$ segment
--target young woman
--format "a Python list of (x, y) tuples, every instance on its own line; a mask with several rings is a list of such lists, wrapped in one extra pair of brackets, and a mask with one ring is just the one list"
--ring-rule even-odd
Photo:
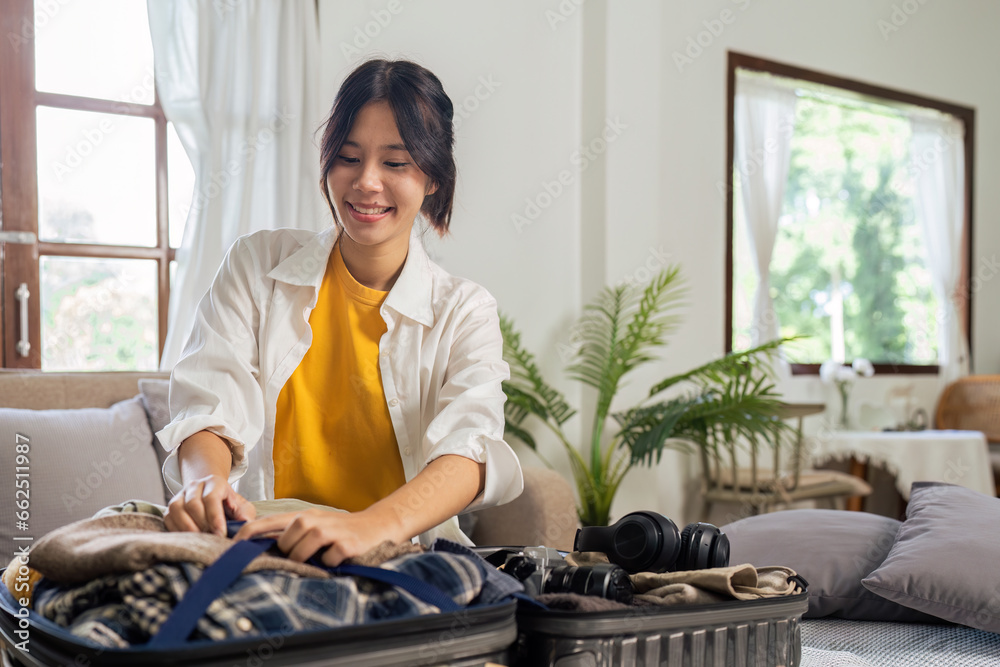
[[(170, 389), (171, 423), (157, 435), (169, 453), (163, 473), (173, 495), (165, 521), (168, 529), (224, 533), (226, 518), (248, 520), (237, 538), (279, 531), (278, 546), (295, 560), (304, 560), (323, 548), (322, 561), (332, 566), (384, 542), (458, 535), (456, 513), (508, 502), (522, 491), (521, 471), (516, 456), (503, 439), (503, 382), (507, 377), (495, 300), (482, 286), (450, 275), (427, 258), (414, 221), (421, 212), (441, 236), (448, 230), (456, 180), (453, 152), (453, 106), (435, 75), (412, 62), (373, 60), (351, 72), (338, 93), (322, 137), (321, 187), (337, 224), (320, 234), (291, 229), (257, 232), (236, 240), (200, 306), (184, 355), (173, 370)], [(345, 510), (341, 514), (315, 509), (256, 518), (251, 500), (294, 498)]]

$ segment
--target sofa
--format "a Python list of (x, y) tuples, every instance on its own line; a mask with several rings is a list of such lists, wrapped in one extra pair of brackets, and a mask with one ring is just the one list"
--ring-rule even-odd
[[(165, 454), (153, 436), (169, 419), (166, 400), (170, 374), (162, 372), (55, 372), (0, 370), (0, 470), (4, 471), (4, 496), (0, 503), (0, 546), (6, 554), (58, 527), (93, 515), (99, 509), (135, 498), (164, 505), (169, 499), (160, 471)], [(568, 481), (552, 470), (524, 466), (525, 491), (512, 503), (464, 515), (462, 525), (478, 545), (543, 545), (570, 550), (578, 524), (572, 488)]]

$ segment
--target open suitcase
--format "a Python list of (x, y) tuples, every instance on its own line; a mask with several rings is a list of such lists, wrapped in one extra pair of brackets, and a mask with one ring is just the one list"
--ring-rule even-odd
[(288, 635), (267, 635), (246, 639), (211, 642), (192, 642), (185, 647), (166, 651), (138, 646), (130, 649), (112, 650), (85, 643), (62, 627), (27, 610), (23, 611), (5, 586), (0, 586), (0, 633), (7, 664), (27, 667), (59, 665), (125, 667), (152, 667), (182, 664), (201, 667), (244, 665), (254, 667), (286, 665), (307, 666), (370, 666), (453, 665), (461, 667), (479, 667), (489, 664), (510, 665), (510, 649), (516, 638), (515, 602), (468, 608), (455, 612)]
[(5, 657), (11, 665), (32, 666), (64, 665), (151, 666), (185, 664), (202, 666), (255, 665), (361, 665), (372, 666), (451, 665), (466, 667), (490, 665), (581, 667), (694, 667), (797, 667), (800, 662), (800, 621), (809, 604), (805, 590), (790, 597), (689, 607), (661, 608), (640, 607), (622, 612), (577, 612), (542, 610), (523, 605), (517, 611), (513, 601), (441, 614), (336, 629), (217, 642), (196, 642), (168, 652), (141, 647), (115, 651), (87, 644), (63, 628), (29, 611), (22, 610), (8, 590), (0, 585), (0, 629)]

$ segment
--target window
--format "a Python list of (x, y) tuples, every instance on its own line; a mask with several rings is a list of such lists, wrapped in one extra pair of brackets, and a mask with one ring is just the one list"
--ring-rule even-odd
[(190, 203), (194, 173), (156, 99), (151, 41), (144, 3), (127, 0), (64, 3), (0, 0), (5, 35), (0, 62), (0, 125), (2, 228), (7, 242), (1, 243), (3, 299), (3, 367), (51, 370), (155, 370), (165, 338), (172, 261)]
[[(727, 189), (727, 351), (745, 349), (776, 336), (804, 336), (785, 350), (794, 373), (814, 373), (827, 358), (845, 362), (861, 357), (874, 361), (879, 373), (937, 372), (943, 348), (954, 353), (955, 341), (943, 340), (941, 323), (955, 318), (965, 343), (969, 343), (969, 241), (974, 111), (968, 109), (730, 52), (729, 65), (728, 162), (732, 187)], [(918, 196), (952, 158), (964, 175), (952, 194), (957, 232), (946, 257), (932, 254), (932, 245), (940, 243), (932, 228), (937, 224), (940, 201)], [(941, 283), (946, 260), (959, 278)], [(762, 270), (769, 289), (760, 289)]]

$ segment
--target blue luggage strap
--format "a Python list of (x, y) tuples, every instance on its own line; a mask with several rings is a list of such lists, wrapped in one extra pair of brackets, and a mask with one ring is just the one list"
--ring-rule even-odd
[[(276, 540), (271, 537), (237, 541), (211, 565), (207, 568), (181, 599), (154, 637), (145, 645), (152, 649), (172, 649), (184, 646), (189, 636), (214, 600), (242, 574), (244, 568), (259, 555), (275, 544)], [(344, 565), (332, 568), (324, 565), (314, 557), (309, 562), (335, 575), (359, 576), (400, 588), (422, 601), (439, 608), (443, 612), (454, 612), (463, 608), (436, 586), (401, 572), (374, 567), (351, 565)]]

